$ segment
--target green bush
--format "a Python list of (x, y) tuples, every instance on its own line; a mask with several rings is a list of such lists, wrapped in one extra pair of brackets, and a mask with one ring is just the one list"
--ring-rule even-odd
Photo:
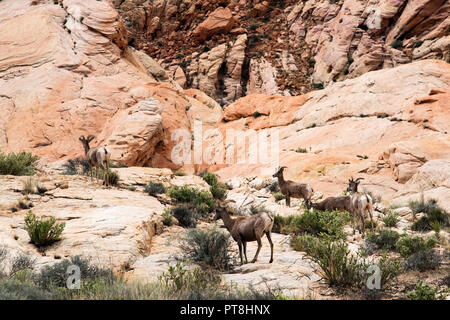
[(168, 189), (168, 194), (171, 198), (184, 203), (189, 204), (195, 208), (199, 214), (203, 215), (208, 212), (211, 212), (214, 208), (214, 201), (212, 196), (210, 192), (204, 191), (200, 191), (195, 188), (187, 186), (181, 186), (181, 187), (174, 185)]
[(157, 194), (163, 194), (167, 191), (162, 183), (158, 183), (150, 182), (145, 186), (144, 191), (144, 192), (150, 194), (148, 195), (154, 196)]
[(85, 175), (89, 174), (90, 166), (89, 161), (85, 158), (80, 158), (70, 159), (65, 163), (64, 162), (63, 166), (66, 170), (62, 173), (65, 175), (75, 175), (79, 172), (79, 168), (81, 168), (81, 172), (84, 176)]
[(225, 199), (227, 195), (227, 191), (226, 187), (221, 185), (222, 184), (217, 184), (210, 187), (210, 191), (212, 195), (215, 199), (221, 199), (221, 200)]
[(63, 231), (65, 226), (64, 222), (60, 223), (56, 223), (56, 220), (53, 216), (46, 220), (42, 219), (37, 219), (30, 209), (25, 218), (25, 229), (28, 233), (30, 237), (32, 243), (38, 246), (43, 246), (48, 245), (54, 242), (59, 240), (60, 236)]
[(207, 172), (201, 175), (201, 176), (205, 182), (206, 182), (211, 186), (216, 185), (218, 184), (218, 180), (217, 176), (213, 173), (209, 172)]
[(173, 216), (178, 220), (180, 226), (188, 227), (192, 227), (195, 228), (197, 224), (197, 215), (187, 207), (185, 206), (181, 206), (174, 208), (172, 211)]
[(267, 187), (269, 190), (269, 191), (273, 193), (276, 192), (280, 191), (278, 182), (276, 181), (274, 182)]
[(61, 288), (67, 288), (67, 280), (70, 275), (67, 272), (69, 266), (74, 265), (80, 268), (81, 281), (86, 282), (97, 280), (102, 280), (111, 283), (116, 279), (112, 269), (102, 268), (91, 264), (89, 260), (81, 257), (82, 256), (75, 256), (49, 266), (45, 266), (35, 275), (33, 281), (40, 286), (39, 287), (44, 289)]
[(385, 288), (399, 275), (403, 272), (403, 263), (401, 259), (395, 258), (388, 258), (387, 253), (383, 253), (378, 262), (378, 265), (380, 269), (381, 277), (381, 288)]
[(361, 287), (366, 279), (366, 272), (368, 265), (364, 260), (358, 260), (356, 256), (351, 255), (345, 242), (341, 240), (333, 242), (328, 239), (314, 237), (307, 235), (301, 235), (293, 238), (291, 243), (295, 250), (304, 251), (312, 260), (318, 264), (321, 270), (321, 276), (330, 286), (355, 287)]
[(200, 176), (202, 176), (203, 180), (207, 182), (210, 186), (210, 191), (212, 195), (215, 199), (225, 199), (227, 194), (227, 187), (219, 182), (217, 177), (214, 173), (208, 172), (207, 172)]
[(406, 297), (410, 300), (443, 300), (446, 298), (446, 294), (444, 293), (437, 295), (439, 288), (440, 287), (433, 287), (427, 284), (423, 284), (423, 280), (419, 280), (418, 284), (416, 286), (415, 290), (411, 291), (406, 294)]
[(52, 299), (52, 295), (48, 292), (38, 287), (34, 284), (29, 282), (24, 282), (14, 278), (9, 278), (1, 279), (0, 277), (0, 300), (47, 300)]
[(343, 231), (343, 227), (350, 219), (348, 213), (333, 212), (315, 210), (311, 211), (306, 211), (300, 216), (295, 215), (290, 219), (284, 220), (289, 223), (286, 227), (286, 229), (295, 234), (304, 234), (304, 233), (315, 236), (326, 236), (335, 239), (345, 239), (345, 234)]
[(283, 199), (285, 199), (285, 197), (281, 192), (277, 192), (273, 194), (274, 197), (277, 202)]
[(418, 270), (422, 272), (429, 270), (434, 270), (438, 268), (441, 262), (441, 258), (439, 254), (433, 250), (423, 250), (415, 253), (408, 257), (405, 263), (405, 269), (410, 270)]
[(396, 244), (396, 249), (402, 256), (406, 258), (420, 251), (430, 250), (435, 247), (437, 243), (437, 239), (432, 236), (425, 239), (419, 236), (405, 236), (400, 237)]
[(415, 221), (411, 227), (412, 230), (417, 231), (426, 231), (433, 230), (433, 225), (449, 226), (449, 214), (442, 208), (438, 206), (437, 201), (438, 200), (432, 199), (425, 201), (423, 194), (419, 200), (409, 202), (409, 206), (414, 214), (421, 213), (425, 213), (425, 216), (421, 217), (419, 220)]
[(396, 227), (399, 220), (398, 218), (398, 214), (391, 211), (389, 211), (389, 213), (384, 217), (383, 217), (382, 221), (383, 221), (386, 227)]
[(108, 175), (108, 179), (109, 185), (113, 185), (113, 186), (117, 185), (120, 178), (118, 172), (114, 170), (110, 170)]
[(21, 152), (16, 154), (12, 152), (7, 155), (3, 153), (0, 153), (0, 174), (5, 175), (14, 175), (19, 176), (30, 175), (34, 175), (35, 171), (39, 157), (34, 155), (30, 152)]
[(368, 233), (366, 241), (367, 241), (375, 245), (379, 249), (391, 250), (391, 249), (395, 248), (396, 243), (400, 236), (396, 231), (388, 229), (381, 229), (378, 233), (372, 232)]
[(233, 258), (230, 254), (230, 247), (232, 244), (232, 240), (228, 233), (225, 233), (219, 230), (217, 226), (205, 230), (197, 229), (191, 229), (186, 233), (186, 237), (180, 242), (180, 247), (184, 253), (184, 258), (197, 262), (202, 262), (220, 271), (229, 270), (232, 268)]
[(165, 208), (165, 209), (162, 215), (163, 220), (163, 224), (167, 226), (171, 226), (173, 222), (173, 215), (170, 208)]

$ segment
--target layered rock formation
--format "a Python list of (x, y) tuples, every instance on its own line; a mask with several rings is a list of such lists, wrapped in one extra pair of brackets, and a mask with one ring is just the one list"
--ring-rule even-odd
[[(260, 155), (257, 163), (251, 165), (249, 145), (227, 145), (226, 149), (235, 148), (237, 154), (247, 154), (246, 163), (225, 165), (225, 161), (217, 162), (215, 168), (221, 177), (246, 176), (255, 175), (265, 177), (271, 175), (278, 164), (288, 166), (286, 175), (294, 180), (311, 182), (314, 190), (319, 190), (328, 195), (339, 194), (346, 186), (347, 179), (356, 175), (366, 177), (362, 186), (388, 200), (408, 194), (419, 194), (421, 186), (412, 182), (423, 165), (439, 159), (448, 160), (450, 156), (448, 91), (450, 86), (450, 64), (436, 60), (426, 60), (391, 69), (367, 73), (360, 77), (331, 85), (326, 89), (295, 97), (255, 94), (240, 99), (226, 108), (218, 127), (224, 135), (222, 143), (226, 143), (226, 129), (232, 129), (247, 132), (252, 129), (259, 133), (273, 134), (270, 129), (278, 129), (279, 141), (279, 156), (268, 162)], [(425, 190), (443, 187), (446, 191), (439, 197), (445, 206), (449, 207), (448, 187), (445, 182), (439, 181), (432, 187), (429, 183)], [(256, 140), (249, 136), (248, 144), (257, 145)], [(219, 148), (220, 142), (209, 142)], [(435, 170), (442, 170), (440, 164)]]
[[(223, 104), (228, 104), (242, 95), (256, 93), (295, 95), (328, 85), (333, 82), (356, 77), (370, 71), (389, 68), (414, 61), (433, 58), (449, 62), (450, 56), (448, 29), (450, 4), (444, 0), (414, 0), (330, 1), (326, 0), (244, 1), (229, 0), (209, 1), (184, 1), (178, 5), (173, 1), (124, 0), (116, 2), (118, 10), (127, 22), (127, 28), (135, 46), (143, 49), (169, 69), (179, 66), (185, 71), (188, 85), (204, 91), (205, 74), (200, 70), (218, 70), (222, 64), (224, 69), (220, 72), (208, 72), (208, 80), (213, 88), (207, 93), (216, 99), (223, 99)], [(227, 60), (229, 50), (224, 50), (223, 45), (232, 48), (241, 34), (247, 34), (247, 41), (235, 48), (244, 54), (241, 76), (233, 75), (233, 83), (220, 85), (222, 74), (229, 73), (223, 63)], [(240, 83), (242, 94), (229, 95), (236, 83)], [(198, 55), (202, 56), (202, 68), (198, 67)]]
[[(83, 151), (78, 140), (79, 135), (95, 134), (97, 138), (92, 142), (93, 146), (106, 144), (111, 148), (113, 160), (124, 164), (151, 165), (156, 146), (166, 143), (171, 146), (170, 137), (172, 128), (190, 128), (190, 122), (185, 112), (193, 104), (203, 106), (200, 101), (182, 94), (181, 89), (158, 64), (144, 53), (127, 46), (127, 35), (120, 17), (110, 1), (86, 1), (66, 0), (57, 2), (49, 1), (4, 0), (0, 5), (0, 42), (0, 108), (2, 115), (0, 122), (0, 147), (2, 151), (12, 151), (29, 150), (49, 161), (62, 160), (80, 155)], [(157, 155), (163, 158), (167, 157), (163, 151)], [(164, 85), (156, 81), (165, 81)]]

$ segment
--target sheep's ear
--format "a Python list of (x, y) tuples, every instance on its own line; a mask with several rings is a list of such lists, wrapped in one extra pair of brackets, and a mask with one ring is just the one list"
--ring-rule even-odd
[(86, 140), (89, 142), (93, 140), (95, 137), (94, 135), (89, 135)]
[(85, 135), (81, 135), (79, 138), (79, 140), (83, 142), (85, 140), (86, 140), (84, 136)]

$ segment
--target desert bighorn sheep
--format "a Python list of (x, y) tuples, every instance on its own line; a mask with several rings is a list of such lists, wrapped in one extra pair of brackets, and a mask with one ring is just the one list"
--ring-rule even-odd
[(279, 186), (281, 192), (286, 198), (286, 205), (290, 208), (290, 197), (299, 198), (303, 198), (305, 201), (305, 205), (309, 210), (311, 206), (311, 199), (313, 192), (312, 187), (308, 184), (298, 183), (288, 180), (284, 180), (283, 174), (283, 170), (288, 167), (282, 165), (273, 175), (273, 177), (277, 177)]
[(262, 247), (261, 239), (265, 233), (270, 244), (271, 250), (271, 257), (269, 263), (273, 263), (273, 243), (271, 237), (271, 231), (273, 226), (274, 220), (268, 213), (264, 212), (248, 217), (243, 217), (231, 218), (230, 215), (226, 209), (226, 203), (234, 201), (228, 200), (229, 201), (218, 202), (216, 206), (216, 213), (214, 217), (215, 220), (222, 219), (225, 226), (233, 238), (238, 243), (241, 265), (243, 264), (243, 260), (242, 247), (243, 249), (246, 263), (248, 263), (246, 252), (246, 242), (257, 241), (258, 247), (252, 263), (256, 262), (260, 251)]
[(352, 192), (351, 201), (351, 210), (353, 217), (353, 228), (355, 234), (355, 226), (356, 220), (355, 218), (356, 212), (362, 223), (362, 236), (364, 239), (365, 233), (365, 228), (364, 211), (368, 210), (370, 217), (371, 221), (372, 229), (374, 228), (373, 215), (373, 204), (371, 196), (366, 193), (362, 193), (357, 191), (360, 180), (363, 180), (365, 178), (358, 178), (355, 180), (351, 177), (347, 191)]
[(99, 167), (103, 169), (104, 175), (103, 174), (104, 183), (107, 187), (109, 184), (109, 165), (111, 153), (104, 147), (90, 148), (89, 143), (96, 137), (90, 134), (86, 139), (83, 135), (78, 138), (82, 143), (85, 150), (85, 154), (90, 166), (90, 175), (93, 180), (93, 167), (97, 168), (96, 169), (96, 177), (98, 182), (98, 177)]
[(350, 213), (352, 212), (351, 201), (351, 197), (349, 196), (341, 196), (339, 197), (329, 197), (322, 201), (318, 203), (311, 203), (312, 208), (317, 210), (326, 211), (332, 211), (336, 210), (341, 211), (347, 211)]

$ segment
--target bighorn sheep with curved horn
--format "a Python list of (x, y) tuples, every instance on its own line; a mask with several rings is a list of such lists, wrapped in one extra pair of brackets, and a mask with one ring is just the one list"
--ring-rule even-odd
[(272, 217), (267, 213), (263, 212), (247, 217), (243, 217), (231, 218), (226, 208), (226, 204), (230, 202), (235, 202), (232, 200), (228, 200), (224, 201), (218, 201), (216, 207), (216, 213), (214, 217), (215, 220), (222, 219), (225, 226), (233, 238), (238, 243), (241, 265), (243, 264), (243, 257), (242, 250), (243, 248), (246, 263), (248, 263), (246, 252), (246, 242), (257, 241), (258, 247), (252, 263), (256, 262), (260, 251), (262, 247), (262, 243), (261, 239), (265, 233), (271, 246), (271, 257), (269, 263), (273, 263), (273, 243), (271, 237), (271, 232), (274, 221)]
[(83, 134), (79, 138), (85, 150), (85, 154), (90, 166), (90, 175), (93, 180), (93, 167), (97, 168), (96, 169), (96, 177), (98, 183), (98, 177), (99, 167), (103, 169), (104, 174), (103, 177), (104, 183), (107, 187), (109, 184), (109, 165), (111, 153), (104, 147), (90, 148), (89, 143), (96, 137), (90, 134), (86, 139)]
[(363, 180), (365, 178), (358, 178), (355, 180), (351, 177), (347, 191), (352, 192), (351, 201), (351, 206), (353, 217), (353, 228), (355, 234), (355, 225), (356, 221), (355, 216), (357, 212), (360, 219), (361, 219), (362, 225), (362, 236), (364, 239), (365, 233), (365, 229), (364, 212), (368, 210), (370, 217), (371, 221), (372, 229), (374, 228), (373, 215), (373, 204), (371, 196), (366, 193), (362, 193), (357, 191), (360, 180)]
[(282, 165), (273, 175), (273, 177), (277, 177), (281, 193), (286, 197), (286, 205), (290, 207), (290, 197), (299, 198), (303, 198), (305, 201), (305, 205), (309, 210), (311, 206), (311, 198), (313, 194), (313, 189), (309, 184), (299, 183), (294, 182), (289, 180), (284, 180), (283, 171), (287, 167)]

